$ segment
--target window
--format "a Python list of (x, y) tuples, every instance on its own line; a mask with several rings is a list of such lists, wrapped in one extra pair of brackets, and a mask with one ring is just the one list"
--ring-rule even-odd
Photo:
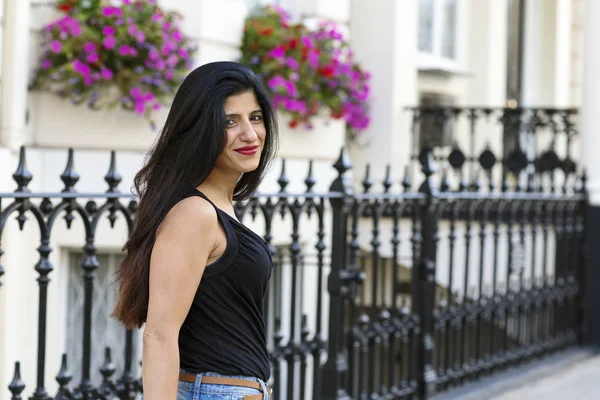
[[(115, 302), (116, 292), (114, 281), (116, 268), (122, 257), (122, 254), (113, 254), (106, 253), (96, 255), (100, 266), (95, 272), (93, 296), (91, 350), (91, 381), (96, 385), (101, 384), (102, 378), (99, 370), (104, 361), (104, 352), (106, 347), (111, 347), (112, 362), (117, 370), (113, 376), (118, 378), (122, 375), (124, 364), (125, 338), (125, 330), (122, 325), (110, 317)], [(83, 254), (78, 252), (71, 255), (68, 281), (67, 342), (66, 346), (69, 363), (69, 367), (74, 377), (81, 376), (81, 366), (83, 354), (82, 343), (83, 330), (85, 285), (81, 266), (83, 259)], [(134, 344), (133, 359), (134, 374), (137, 374), (137, 368), (139, 364), (140, 355)]]
[(420, 0), (419, 15), (419, 38), (418, 42), (419, 56), (419, 67), (422, 69), (450, 69), (457, 68), (460, 57), (459, 50), (457, 44), (459, 40), (459, 6), (460, 0)]
[(456, 105), (453, 97), (435, 93), (422, 93), (420, 96), (420, 106), (425, 107), (429, 107), (435, 109), (440, 107), (440, 112), (430, 112), (422, 114), (419, 124), (419, 148), (430, 147), (440, 147), (452, 145), (453, 129), (453, 121), (447, 113), (443, 113), (443, 107), (450, 107)]

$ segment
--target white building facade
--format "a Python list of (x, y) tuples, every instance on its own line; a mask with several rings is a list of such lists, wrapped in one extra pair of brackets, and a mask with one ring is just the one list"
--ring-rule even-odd
[[(371, 73), (371, 125), (355, 142), (347, 143), (343, 123), (320, 121), (312, 131), (291, 130), (282, 122), (280, 160), (285, 158), (290, 191), (303, 191), (308, 159), (314, 159), (315, 191), (326, 191), (336, 174), (331, 166), (343, 145), (348, 147), (358, 184), (367, 162), (377, 183), (389, 164), (398, 182), (411, 156), (411, 116), (405, 108), (418, 105), (429, 96), (441, 96), (454, 105), (502, 107), (511, 99), (507, 94), (509, 14), (511, 0), (197, 0), (161, 0), (162, 7), (179, 11), (184, 17), (183, 30), (199, 42), (196, 65), (219, 60), (236, 60), (245, 17), (253, 6), (277, 2), (301, 19), (332, 19), (344, 25), (358, 61)], [(47, 94), (32, 93), (26, 90), (37, 56), (41, 27), (57, 16), (50, 1), (2, 0), (2, 15), (0, 73), (0, 193), (9, 193), (17, 187), (11, 176), (16, 169), (20, 146), (27, 146), (27, 165), (33, 176), (29, 188), (34, 192), (59, 192), (64, 186), (59, 178), (66, 164), (68, 146), (75, 149), (75, 168), (81, 177), (75, 188), (82, 193), (100, 193), (108, 188), (103, 179), (109, 167), (109, 150), (117, 150), (117, 168), (123, 179), (118, 189), (127, 193), (144, 155), (156, 137), (146, 121), (124, 111), (95, 111), (76, 106)], [(584, 22), (600, 20), (600, 8), (594, 0), (527, 0), (525, 9), (522, 72), (522, 106), (583, 107), (583, 159), (589, 170), (593, 204), (600, 204), (600, 163), (592, 150), (600, 147), (600, 139), (591, 138), (596, 109), (600, 107), (597, 40), (584, 40)], [(28, 385), (24, 394), (30, 396), (36, 382), (38, 275), (34, 268), (38, 259), (39, 231), (30, 220), (20, 232), (17, 221), (10, 220), (2, 233), (0, 264), (5, 268), (0, 291), (0, 399), (6, 398), (16, 359), (21, 361), (21, 376)], [(73, 343), (81, 328), (81, 251), (84, 235), (81, 223), (67, 230), (60, 218), (52, 235), (50, 259), (54, 269), (50, 274), (45, 383), (50, 394), (57, 390), (55, 379), (62, 352), (78, 355)], [(109, 287), (127, 233), (125, 224), (121, 219), (112, 230), (106, 221), (96, 234), (99, 262), (107, 267), (97, 271), (97, 287)], [(277, 192), (278, 161), (260, 191)], [(94, 300), (109, 310), (111, 289), (97, 291)], [(593, 29), (586, 33), (595, 39), (600, 33)], [(462, 143), (468, 140), (459, 133), (455, 140)], [(103, 332), (117, 332), (116, 327), (104, 327)]]

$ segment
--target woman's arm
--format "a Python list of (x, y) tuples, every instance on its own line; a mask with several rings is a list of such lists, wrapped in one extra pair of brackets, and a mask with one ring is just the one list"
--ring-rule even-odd
[(198, 197), (191, 197), (181, 201), (170, 210), (157, 231), (155, 243), (153, 247), (150, 261), (149, 300), (147, 320), (143, 336), (142, 372), (144, 400), (159, 400), (176, 399), (179, 368), (178, 334), (189, 310), (208, 260), (215, 247), (219, 227), (215, 209), (205, 200)]

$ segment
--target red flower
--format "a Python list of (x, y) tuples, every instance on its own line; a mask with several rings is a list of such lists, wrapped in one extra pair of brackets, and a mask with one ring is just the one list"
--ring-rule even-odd
[(292, 38), (289, 43), (290, 48), (292, 49), (296, 49), (298, 45), (298, 40), (296, 38)]
[(332, 111), (331, 113), (331, 117), (335, 119), (339, 119), (343, 117), (344, 114), (343, 109), (342, 110), (336, 111)]
[(70, 5), (66, 4), (60, 4), (57, 8), (62, 11), (67, 13), (71, 11), (72, 7)]
[(301, 53), (301, 59), (302, 61), (306, 61), (308, 54), (310, 50), (308, 47), (303, 47)]
[(299, 124), (299, 122), (295, 120), (293, 120), (288, 123), (288, 124), (290, 128), (296, 128)]
[(274, 31), (275, 30), (271, 27), (264, 29), (259, 31), (259, 34), (265, 36), (270, 36)]
[(319, 68), (318, 72), (325, 77), (332, 77), (334, 73), (334, 71), (333, 67), (329, 66), (324, 66)]

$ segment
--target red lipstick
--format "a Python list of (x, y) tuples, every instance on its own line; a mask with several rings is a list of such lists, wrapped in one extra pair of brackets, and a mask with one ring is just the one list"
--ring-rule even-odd
[(241, 154), (246, 155), (253, 155), (257, 152), (258, 148), (258, 146), (248, 146), (239, 148), (233, 150)]

